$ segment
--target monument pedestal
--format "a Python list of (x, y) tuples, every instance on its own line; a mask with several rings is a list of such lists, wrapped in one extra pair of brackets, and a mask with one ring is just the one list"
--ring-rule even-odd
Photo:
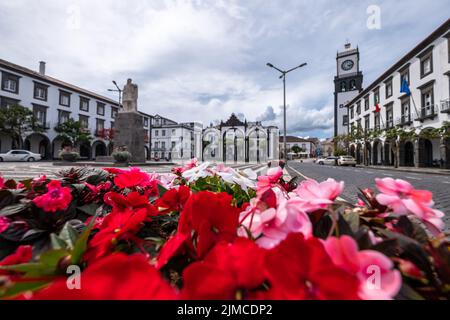
[(132, 156), (132, 162), (138, 162), (142, 163), (146, 161), (145, 154), (145, 144), (144, 140), (145, 136), (145, 130), (143, 127), (143, 123), (142, 116), (136, 112), (119, 112), (115, 121), (114, 126), (114, 147), (117, 148), (123, 147), (125, 146)]

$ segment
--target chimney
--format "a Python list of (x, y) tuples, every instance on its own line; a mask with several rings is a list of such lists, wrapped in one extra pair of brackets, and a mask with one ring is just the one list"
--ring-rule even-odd
[(41, 61), (39, 63), (39, 73), (44, 76), (45, 75), (46, 63), (47, 62)]

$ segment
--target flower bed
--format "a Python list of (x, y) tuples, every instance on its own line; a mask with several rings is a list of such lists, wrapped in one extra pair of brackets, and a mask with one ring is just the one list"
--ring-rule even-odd
[(389, 178), (375, 180), (379, 194), (369, 189), (361, 190), (358, 204), (351, 204), (339, 199), (345, 184), (329, 179), (321, 183), (311, 180), (300, 183), (283, 181), (281, 168), (268, 169), (267, 175), (258, 177), (250, 169), (240, 172), (222, 165), (199, 164), (194, 160), (183, 167), (173, 169), (173, 173), (162, 175), (146, 173), (137, 168), (126, 170), (115, 168), (103, 169), (84, 168), (62, 171), (56, 181), (44, 176), (19, 182), (0, 178), (0, 298), (7, 299), (424, 299), (447, 299), (450, 291), (450, 262), (449, 241), (441, 231), (444, 225), (441, 219), (444, 214), (433, 208), (432, 193), (414, 189), (408, 182)]

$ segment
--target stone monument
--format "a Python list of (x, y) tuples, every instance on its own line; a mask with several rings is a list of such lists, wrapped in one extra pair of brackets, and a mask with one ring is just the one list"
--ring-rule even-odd
[(119, 112), (115, 121), (114, 147), (118, 149), (125, 149), (131, 153), (132, 157), (132, 162), (139, 163), (145, 162), (145, 130), (143, 127), (143, 119), (137, 110), (138, 86), (133, 83), (131, 79), (128, 79), (126, 84), (123, 89), (123, 99), (122, 103), (123, 107)]

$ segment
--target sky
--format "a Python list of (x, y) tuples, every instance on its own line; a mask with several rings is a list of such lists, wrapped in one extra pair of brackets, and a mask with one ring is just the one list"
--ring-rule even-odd
[(68, 0), (0, 0), (0, 58), (37, 70), (39, 61), (46, 61), (48, 75), (116, 99), (116, 95), (106, 90), (113, 87), (111, 81), (115, 80), (122, 86), (129, 77), (139, 86), (139, 110), (151, 114), (159, 114), (179, 122), (201, 121), (205, 126), (227, 118), (233, 113), (250, 121), (259, 121), (282, 128), (283, 87), (276, 71), (266, 66), (267, 61), (284, 70), (305, 62), (309, 65), (287, 75), (287, 127), (289, 135), (324, 138), (332, 135), (333, 119), (333, 81), (336, 71), (336, 52), (348, 41), (360, 49), (360, 65), (366, 86), (434, 30), (448, 19), (450, 0), (370, 0), (189, 0), (178, 1), (164, 0)]

